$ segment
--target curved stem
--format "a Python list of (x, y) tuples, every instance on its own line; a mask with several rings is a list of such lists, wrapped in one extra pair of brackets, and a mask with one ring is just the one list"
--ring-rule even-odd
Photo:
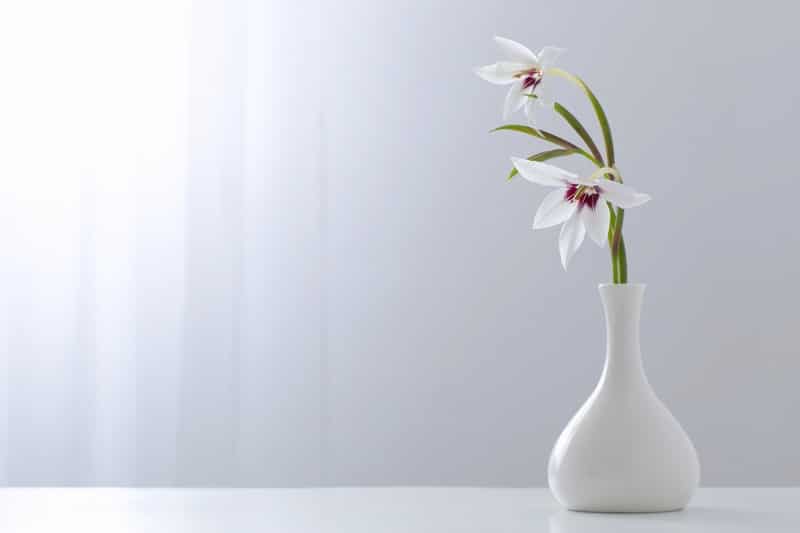
[(622, 179), (620, 174), (618, 170), (614, 168), (608, 167), (600, 167), (590, 175), (589, 179), (592, 180), (599, 178), (603, 176), (607, 177), (610, 176), (609, 180), (613, 181), (615, 180), (622, 184)]
[(613, 249), (613, 244), (614, 230), (616, 222), (616, 214), (611, 204), (607, 202), (607, 207), (610, 214), (610, 223), (608, 233), (608, 245), (610, 253), (612, 268), (612, 278), (614, 284), (619, 283), (618, 264)]
[[(622, 183), (621, 177), (615, 170), (615, 157), (613, 139), (609, 123), (602, 105), (588, 86), (581, 78), (561, 69), (551, 68), (548, 72), (564, 78), (578, 86), (586, 95), (592, 106), (603, 134), (606, 151), (606, 158), (605, 162), (587, 131), (571, 113), (558, 103), (554, 105), (555, 110), (568, 122), (583, 140), (592, 153), (586, 152), (570, 142), (551, 133), (526, 126), (518, 125), (506, 125), (491, 131), (506, 130), (519, 131), (550, 142), (566, 149), (571, 150), (584, 156), (600, 168), (600, 172), (606, 175), (610, 175), (612, 180)], [(615, 211), (609, 206), (611, 217), (608, 237), (611, 253), (613, 277), (614, 283), (627, 283), (627, 258), (622, 230), (624, 219), (624, 211), (621, 207)]]
[(613, 140), (609, 123), (606, 115), (600, 103), (594, 94), (585, 82), (580, 78), (564, 70), (557, 68), (552, 68), (547, 72), (560, 76), (577, 85), (587, 96), (595, 112), (603, 134), (607, 153), (606, 164), (613, 167), (615, 163)]

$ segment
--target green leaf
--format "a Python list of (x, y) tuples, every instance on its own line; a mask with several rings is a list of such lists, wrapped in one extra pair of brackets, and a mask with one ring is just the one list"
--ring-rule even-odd
[(601, 162), (603, 161), (602, 155), (588, 132), (576, 117), (560, 103), (556, 102), (554, 106), (555, 111), (565, 119), (565, 120), (575, 131), (579, 135), (596, 159)]
[[(542, 152), (529, 156), (526, 160), (532, 161), (543, 162), (552, 159), (566, 156), (578, 153), (575, 150), (559, 148)], [(514, 176), (518, 174), (517, 168), (513, 166), (507, 178), (510, 181)]]
[(595, 112), (603, 134), (607, 155), (606, 164), (612, 168), (615, 163), (613, 139), (607, 117), (601, 105), (595, 95), (581, 78), (563, 70), (556, 68), (552, 68), (549, 72), (563, 77), (575, 84), (586, 94)]
[(495, 128), (490, 132), (503, 131), (514, 131), (526, 134), (542, 140), (544, 140), (568, 150), (572, 150), (588, 159), (598, 166), (603, 166), (602, 163), (589, 153), (570, 142), (552, 133), (542, 130), (538, 130), (528, 126), (517, 124), (509, 124)]

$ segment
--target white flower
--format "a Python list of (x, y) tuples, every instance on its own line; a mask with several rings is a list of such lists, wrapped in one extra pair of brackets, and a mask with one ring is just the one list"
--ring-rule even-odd
[(649, 195), (637, 192), (628, 186), (602, 177), (605, 174), (617, 175), (616, 170), (605, 167), (597, 170), (588, 178), (581, 178), (574, 174), (549, 164), (518, 158), (512, 158), (512, 162), (521, 176), (534, 183), (557, 188), (544, 198), (536, 213), (533, 224), (533, 229), (547, 228), (563, 223), (559, 237), (559, 248), (562, 265), (566, 269), (573, 256), (582, 243), (587, 232), (593, 241), (602, 247), (607, 240), (610, 222), (610, 214), (606, 202), (625, 209), (642, 205), (651, 199)]
[(534, 124), (534, 114), (537, 104), (541, 106), (551, 105), (545, 91), (545, 81), (548, 72), (554, 64), (556, 60), (566, 50), (550, 46), (543, 47), (539, 54), (535, 54), (523, 45), (512, 40), (495, 36), (495, 40), (507, 58), (491, 65), (476, 68), (475, 71), (478, 76), (491, 83), (502, 85), (511, 84), (505, 100), (502, 119), (507, 120), (510, 115), (524, 106), (526, 115), (530, 123)]

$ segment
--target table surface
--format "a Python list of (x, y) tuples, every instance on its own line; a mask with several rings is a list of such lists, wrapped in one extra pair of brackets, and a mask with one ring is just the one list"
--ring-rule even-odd
[(0, 531), (35, 533), (53, 531), (179, 533), (183, 532), (378, 533), (401, 532), (430, 533), (610, 532), (800, 532), (800, 488), (700, 488), (689, 508), (679, 512), (638, 515), (578, 513), (562, 510), (545, 489), (429, 488), (408, 487), (400, 488), (250, 489), (0, 488)]

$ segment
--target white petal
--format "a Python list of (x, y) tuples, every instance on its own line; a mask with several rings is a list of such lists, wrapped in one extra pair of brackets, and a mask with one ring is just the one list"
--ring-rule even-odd
[(537, 57), (530, 49), (519, 43), (510, 39), (496, 36), (495, 40), (501, 50), (505, 55), (507, 59), (515, 62), (524, 63), (531, 66), (535, 66), (539, 64)]
[(507, 94), (504, 105), (503, 114), (503, 120), (507, 120), (512, 113), (520, 109), (528, 98), (522, 91), (522, 82), (518, 81), (511, 86)]
[(598, 180), (597, 185), (602, 189), (602, 196), (616, 206), (621, 207), (625, 209), (642, 205), (651, 199), (649, 195), (637, 192), (629, 186), (609, 180)]
[(578, 185), (583, 185), (591, 187), (602, 185), (598, 179), (593, 179), (577, 176), (571, 182)]
[(562, 227), (559, 237), (559, 248), (562, 265), (566, 271), (570, 261), (584, 240), (586, 230), (580, 216), (576, 214), (566, 221)]
[(496, 64), (498, 65), (498, 69), (504, 72), (510, 72), (508, 73), (518, 74), (529, 71), (532, 67), (526, 63), (522, 63), (514, 61), (498, 61)]
[(556, 189), (548, 194), (544, 199), (537, 210), (533, 224), (533, 229), (541, 229), (551, 227), (563, 223), (572, 216), (577, 208), (577, 204), (565, 200), (565, 189)]
[(546, 107), (552, 107), (554, 102), (550, 96), (549, 84), (547, 83), (547, 79), (548, 78), (544, 77), (536, 88), (535, 93), (537, 98), (531, 100), (541, 106)]
[(495, 64), (477, 67), (473, 71), (481, 78), (491, 83), (501, 85), (512, 83), (517, 79), (513, 76), (518, 70), (514, 71), (510, 69), (508, 63), (495, 63)]
[(545, 186), (564, 187), (566, 182), (571, 182), (576, 176), (569, 172), (549, 164), (540, 162), (530, 161), (526, 159), (511, 157), (512, 162), (521, 176), (529, 181)]
[(530, 126), (535, 127), (536, 121), (536, 113), (539, 107), (540, 107), (537, 103), (537, 98), (526, 97), (526, 101), (524, 104), (524, 109), (526, 117)]
[(602, 199), (597, 202), (595, 209), (585, 206), (580, 210), (580, 216), (582, 217), (584, 225), (591, 239), (601, 247), (604, 247), (607, 240), (610, 222), (610, 215), (608, 207)]
[(550, 46), (544, 46), (539, 53), (538, 59), (542, 69), (545, 70), (553, 66), (561, 55), (566, 52), (566, 49)]

